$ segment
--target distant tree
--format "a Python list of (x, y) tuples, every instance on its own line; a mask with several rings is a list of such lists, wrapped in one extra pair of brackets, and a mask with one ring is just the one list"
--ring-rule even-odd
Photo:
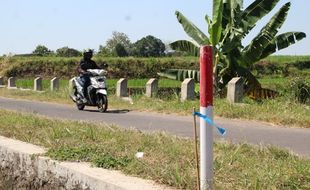
[(63, 47), (56, 50), (56, 54), (57, 56), (66, 57), (74, 57), (81, 56), (82, 54), (81, 52), (75, 49), (71, 48), (70, 48), (66, 46), (67, 47)]
[(100, 45), (99, 48), (98, 53), (99, 55), (108, 56), (112, 56), (112, 52), (111, 52), (104, 46)]
[(149, 35), (137, 41), (133, 46), (133, 54), (137, 56), (146, 57), (157, 57), (165, 55), (165, 44), (159, 39), (154, 37), (154, 36)]
[(36, 46), (35, 50), (31, 53), (35, 54), (44, 55), (48, 55), (53, 53), (53, 51), (48, 49), (46, 46), (42, 45), (37, 45), (39, 46)]
[(129, 52), (131, 46), (131, 42), (128, 36), (124, 33), (119, 32), (115, 31), (112, 34), (112, 38), (107, 40), (106, 43), (105, 50), (110, 53), (110, 54), (115, 55), (116, 52), (115, 49), (118, 44), (122, 45), (126, 51), (127, 52)]
[(122, 44), (117, 44), (115, 48), (115, 55), (119, 57), (124, 57), (128, 56), (128, 53), (125, 48)]

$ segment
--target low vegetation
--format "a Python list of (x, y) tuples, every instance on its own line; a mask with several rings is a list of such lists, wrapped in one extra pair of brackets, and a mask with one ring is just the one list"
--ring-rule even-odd
[[(168, 68), (198, 68), (198, 58), (194, 57), (175, 57), (153, 58), (142, 58), (128, 57), (124, 58), (110, 57), (104, 57), (98, 56), (94, 58), (98, 65), (102, 65), (106, 62), (109, 66), (108, 71), (109, 69), (108, 78), (148, 78), (157, 77), (157, 73)], [(0, 58), (0, 76), (5, 76), (7, 77), (14, 76), (22, 78), (38, 76), (49, 77), (53, 77), (57, 76), (63, 78), (69, 79), (77, 74), (76, 68), (81, 57), (75, 57), (69, 58), (48, 56), (46, 57), (22, 57), (15, 56), (11, 57), (4, 57)]]
[[(185, 139), (165, 134), (160, 132), (156, 133), (148, 134), (133, 130), (123, 130), (115, 126), (106, 126), (95, 124), (68, 121), (47, 119), (30, 114), (24, 114), (0, 110), (0, 135), (17, 139), (44, 147), (48, 150), (46, 155), (58, 160), (91, 162), (94, 166), (120, 170), (127, 174), (138, 176), (156, 181), (159, 183), (169, 185), (178, 188), (191, 190), (196, 188), (195, 175), (194, 142), (190, 139)], [(272, 147), (252, 146), (245, 144), (234, 145), (226, 143), (215, 143), (214, 150), (215, 189), (310, 189), (310, 160), (292, 155), (286, 151)], [(134, 155), (138, 152), (144, 152), (144, 157), (138, 160)]]
[[(100, 65), (105, 63), (109, 63), (109, 73), (108, 78), (129, 78), (133, 79), (158, 77), (157, 73), (163, 70), (170, 69), (184, 69), (199, 70), (199, 59), (196, 57), (174, 57), (152, 58), (140, 58), (130, 57), (122, 58), (97, 56), (93, 59)], [(7, 76), (5, 77), (15, 76), (21, 78), (40, 76), (44, 78), (51, 78), (57, 76), (63, 78), (68, 79), (76, 75), (76, 65), (82, 57), (75, 57), (69, 58), (48, 56), (44, 57), (36, 57), (8, 56), (6, 57), (0, 57), (0, 76)], [(269, 75), (278, 75), (282, 77), (309, 76), (310, 72), (310, 56), (271, 56), (253, 65), (251, 71), (258, 77)]]

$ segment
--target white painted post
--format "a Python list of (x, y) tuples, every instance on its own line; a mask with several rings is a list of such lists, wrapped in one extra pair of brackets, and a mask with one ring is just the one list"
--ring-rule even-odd
[(1, 75), (0, 78), (0, 86), (4, 85), (4, 79)]
[(155, 78), (153, 78), (149, 80), (146, 84), (146, 96), (150, 98), (154, 96), (157, 92), (158, 88), (158, 80)]
[(117, 97), (126, 97), (128, 96), (127, 87), (127, 80), (128, 79), (122, 78), (117, 82), (116, 93)]
[(34, 91), (42, 91), (43, 87), (42, 89), (42, 78), (40, 77), (38, 77), (34, 79)]
[(74, 85), (74, 81), (75, 77), (71, 78), (69, 81), (69, 85), (68, 83), (69, 87), (69, 88), (71, 91)]
[(51, 80), (50, 86), (52, 92), (53, 91), (59, 90), (59, 78), (55, 77)]
[[(213, 50), (212, 46), (202, 46), (200, 50), (200, 113), (205, 115), (213, 121), (213, 61)], [(201, 154), (200, 163), (200, 184), (201, 190), (213, 190), (213, 127), (207, 123), (204, 119), (200, 118), (200, 156)]]
[(14, 77), (9, 77), (8, 80), (8, 87), (6, 88), (12, 89), (16, 88), (16, 78)]
[(243, 94), (243, 87), (244, 89), (243, 79), (240, 77), (236, 77), (232, 79), (229, 81), (227, 89), (227, 100), (231, 103), (238, 103), (242, 102)]
[(194, 79), (190, 78), (185, 79), (182, 83), (181, 88), (181, 101), (183, 102), (187, 100), (194, 100), (195, 98), (195, 83)]

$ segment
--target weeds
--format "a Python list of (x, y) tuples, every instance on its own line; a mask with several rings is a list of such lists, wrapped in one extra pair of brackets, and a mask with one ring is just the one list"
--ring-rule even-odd
[(299, 78), (295, 78), (291, 83), (291, 89), (292, 93), (296, 100), (300, 103), (305, 104), (309, 101), (310, 101), (310, 84), (306, 81)]

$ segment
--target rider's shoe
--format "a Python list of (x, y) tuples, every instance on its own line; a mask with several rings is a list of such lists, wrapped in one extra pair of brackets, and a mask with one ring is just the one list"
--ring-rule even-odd
[(79, 102), (79, 103), (83, 103), (84, 104), (88, 102), (86, 98), (80, 94), (78, 94), (78, 98), (77, 98)]
[(82, 103), (85, 103), (83, 104), (87, 103), (87, 99), (86, 98), (83, 98), (81, 99)]

